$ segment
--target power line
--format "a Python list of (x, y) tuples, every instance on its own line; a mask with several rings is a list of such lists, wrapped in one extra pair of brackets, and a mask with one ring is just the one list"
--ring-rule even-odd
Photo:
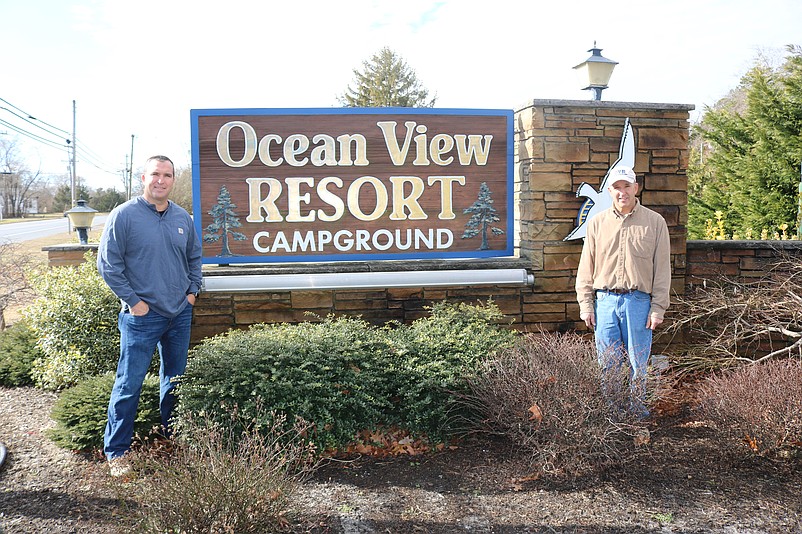
[(96, 168), (105, 172), (111, 172), (116, 173), (117, 171), (108, 170), (116, 165), (107, 162), (90, 150), (76, 137), (75, 145), (76, 152), (82, 157), (82, 160), (86, 161)]
[(0, 98), (0, 101), (12, 107), (21, 113), (28, 116), (28, 117), (38, 121), (58, 131), (67, 136), (70, 136), (70, 133), (60, 128), (54, 126), (44, 121), (37, 119), (30, 114), (26, 112), (2, 98)]
[(112, 174), (116, 175), (120, 170), (112, 170), (107, 167), (105, 167), (98, 163), (84, 156), (82, 154), (80, 160), (105, 173)]
[(2, 119), (0, 119), (0, 123), (25, 136), (54, 148), (62, 150), (67, 151), (66, 145), (61, 145), (52, 140), (46, 139), (21, 128)]
[[(0, 106), (0, 110), (4, 110), (27, 123), (40, 129), (47, 133), (60, 139), (64, 139), (60, 134), (67, 135), (66, 141), (68, 145), (72, 142), (69, 138), (71, 134), (65, 130), (59, 128), (37, 118), (4, 99), (0, 97), (0, 101), (20, 112), (17, 113), (7, 108)], [(103, 158), (87, 147), (76, 136), (75, 141), (75, 152), (81, 155), (82, 159), (97, 169), (106, 173), (116, 175), (119, 171), (110, 169), (116, 166), (103, 160)], [(21, 127), (0, 119), (0, 123), (5, 124), (19, 133), (39, 142), (43, 143), (49, 146), (58, 148), (69, 152), (68, 147), (60, 145), (56, 146), (56, 142), (37, 135)], [(56, 131), (55, 133), (32, 121), (36, 121), (43, 124)]]
[(36, 123), (29, 120), (32, 117), (26, 117), (15, 112), (7, 108), (0, 106), (0, 110), (4, 110), (27, 123), (43, 131), (60, 139), (66, 139), (57, 133), (51, 131), (41, 125)]
[(103, 158), (92, 150), (85, 146), (81, 139), (76, 137), (76, 144), (79, 150), (82, 150), (89, 155), (102, 162)]

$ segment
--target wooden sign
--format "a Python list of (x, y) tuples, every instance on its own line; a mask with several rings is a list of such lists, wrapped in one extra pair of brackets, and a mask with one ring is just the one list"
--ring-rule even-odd
[(512, 110), (451, 110), (424, 108), (334, 108), (330, 109), (220, 109), (191, 111), (194, 220), (203, 244), (204, 263), (252, 263), (470, 258), (513, 255), (512, 161), (513, 157)]

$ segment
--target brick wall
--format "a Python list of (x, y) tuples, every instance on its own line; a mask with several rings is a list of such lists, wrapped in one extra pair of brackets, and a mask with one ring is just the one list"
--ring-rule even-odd
[(747, 282), (759, 279), (774, 265), (777, 260), (786, 257), (802, 258), (802, 241), (741, 241), (724, 240), (720, 241), (687, 241), (687, 286), (702, 284), (706, 280), (715, 280), (724, 278)]

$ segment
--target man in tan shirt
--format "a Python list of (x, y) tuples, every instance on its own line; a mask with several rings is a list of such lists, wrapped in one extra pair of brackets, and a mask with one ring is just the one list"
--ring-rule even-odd
[(576, 288), (581, 318), (589, 328), (594, 329), (599, 362), (604, 374), (619, 371), (628, 359), (631, 368), (629, 410), (635, 417), (644, 418), (650, 414), (646, 404), (646, 370), (651, 350), (652, 331), (663, 322), (665, 311), (669, 305), (671, 280), (670, 243), (667, 225), (661, 215), (641, 205), (637, 198), (638, 186), (634, 171), (626, 167), (619, 167), (612, 171), (608, 190), (614, 205), (587, 222), (587, 232), (577, 273)]

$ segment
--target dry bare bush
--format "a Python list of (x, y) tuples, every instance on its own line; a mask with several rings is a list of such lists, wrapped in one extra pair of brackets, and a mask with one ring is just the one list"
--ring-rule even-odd
[(276, 532), (285, 530), (295, 494), (303, 480), (315, 469), (317, 453), (305, 437), (309, 429), (308, 425), (299, 421), (287, 432), (284, 415), (269, 414), (273, 426), (258, 428), (253, 424), (246, 425), (244, 431), (234, 431), (233, 428), (243, 428), (242, 421), (227, 427), (201, 419), (189, 418), (183, 422), (180, 434), (167, 454), (158, 447), (146, 447), (132, 454), (132, 462), (139, 477), (133, 488), (138, 521), (137, 531), (150, 532), (219, 533), (237, 532), (248, 533)]
[(18, 243), (0, 242), (0, 332), (6, 329), (5, 311), (9, 306), (33, 294), (31, 286), (28, 279), (27, 272), (33, 265), (33, 258), (22, 249)]
[[(630, 416), (622, 415), (618, 407), (628, 405), (628, 387), (610, 388), (606, 395), (602, 393), (601, 376), (594, 343), (575, 334), (542, 333), (525, 336), (514, 347), (486, 360), (470, 383), (470, 393), (463, 398), (473, 412), (480, 414), (474, 428), (509, 438), (529, 459), (532, 468), (543, 474), (576, 476), (617, 464), (626, 460), (633, 450), (632, 437), (640, 427)], [(628, 366), (624, 366), (619, 376), (608, 376), (609, 380), (627, 383)], [(611, 392), (617, 393), (621, 398), (608, 398)]]
[(685, 296), (676, 296), (676, 316), (661, 335), (660, 341), (678, 339), (685, 355), (675, 360), (684, 374), (694, 374), (729, 368), (745, 363), (754, 363), (797, 353), (802, 355), (802, 261), (783, 256), (764, 277), (752, 282), (725, 280), (718, 282), (708, 282), (691, 290)]
[(772, 360), (724, 372), (701, 383), (699, 394), (701, 412), (717, 424), (720, 431), (735, 442), (747, 445), (754, 451), (764, 455), (784, 454), (784, 451), (802, 450), (802, 361), (792, 358)]

